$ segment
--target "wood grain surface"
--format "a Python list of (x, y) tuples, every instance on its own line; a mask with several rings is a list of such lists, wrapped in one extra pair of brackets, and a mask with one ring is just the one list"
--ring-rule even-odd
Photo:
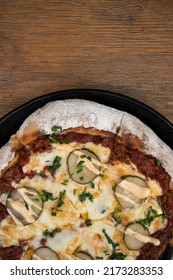
[(51, 92), (65, 89), (80, 88), (92, 88), (109, 90), (121, 93), (137, 99), (153, 107), (173, 122), (173, 5), (173, 1), (167, 0), (138, 0), (119, 0), (66, 0), (62, 1), (54, 0), (44, 1), (36, 0), (0, 0), (0, 117), (12, 109), (35, 97)]

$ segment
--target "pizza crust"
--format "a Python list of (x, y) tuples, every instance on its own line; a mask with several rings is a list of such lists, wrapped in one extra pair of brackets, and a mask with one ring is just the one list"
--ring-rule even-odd
[(172, 161), (173, 157), (173, 153), (172, 149), (161, 140), (152, 130), (137, 118), (134, 116), (128, 113), (124, 113), (119, 131), (118, 130), (118, 135), (123, 138), (123, 135), (131, 135), (132, 138), (136, 136), (142, 144), (142, 150), (148, 154), (150, 154), (155, 157), (155, 158), (160, 160), (161, 164), (167, 172), (171, 177), (171, 183), (170, 188), (172, 188), (173, 190), (173, 166)]
[(173, 188), (173, 164), (172, 166), (173, 151), (147, 126), (137, 118), (130, 114), (113, 108), (90, 101), (78, 99), (68, 99), (66, 100), (54, 101), (37, 110), (27, 118), (19, 129), (15, 136), (11, 138), (10, 142), (0, 149), (0, 168), (3, 169), (8, 165), (9, 161), (13, 159), (14, 155), (14, 152), (12, 152), (13, 140), (16, 136), (23, 145), (24, 145), (32, 141), (40, 134), (51, 134), (52, 132), (51, 128), (55, 125), (61, 126), (65, 129), (73, 128), (82, 126), (88, 128), (92, 128), (112, 132), (121, 136), (124, 134), (131, 134), (133, 136), (138, 138), (143, 145), (142, 150), (148, 154), (150, 154), (160, 160), (162, 165), (171, 177), (171, 188)]

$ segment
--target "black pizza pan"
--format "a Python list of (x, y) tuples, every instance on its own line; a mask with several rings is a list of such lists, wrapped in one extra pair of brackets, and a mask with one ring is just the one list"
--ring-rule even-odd
[[(158, 136), (161, 139), (173, 150), (173, 125), (164, 117), (154, 109), (134, 99), (117, 93), (102, 90), (88, 89), (71, 89), (73, 90), (68, 90), (50, 93), (49, 94), (38, 97), (13, 110), (0, 119), (0, 147), (4, 145), (10, 138), (12, 134), (16, 133), (20, 126), (27, 117), (36, 110), (43, 106), (49, 102), (57, 100), (72, 99), (84, 99), (93, 101), (130, 113), (140, 119), (144, 123), (150, 127)], [(168, 247), (163, 255), (162, 259), (171, 259), (172, 253), (172, 248)]]

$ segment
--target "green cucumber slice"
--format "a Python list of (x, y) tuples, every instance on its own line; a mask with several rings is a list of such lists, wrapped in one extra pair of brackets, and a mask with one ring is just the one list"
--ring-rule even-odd
[(58, 260), (60, 259), (57, 253), (56, 253), (48, 247), (44, 246), (46, 247), (40, 247), (35, 250), (32, 256), (32, 260)]
[[(117, 185), (115, 189), (115, 196), (122, 208), (126, 209), (127, 208), (131, 208), (138, 207), (145, 201), (148, 194), (149, 194), (149, 190), (148, 186), (145, 181), (141, 178), (136, 176), (124, 176), (126, 177), (122, 177), (120, 181)], [(138, 193), (133, 187), (133, 185), (136, 185), (139, 189)], [(131, 188), (131, 190), (127, 190), (128, 181)], [(126, 183), (125, 187), (127, 188), (125, 190), (121, 185), (123, 184)], [(142, 191), (143, 188), (143, 193)]]
[(43, 202), (39, 194), (35, 189), (22, 187), (23, 188), (18, 188), (12, 191), (8, 196), (6, 201), (6, 205), (8, 213), (9, 213), (14, 221), (17, 225), (24, 225), (24, 226), (35, 222), (38, 218), (42, 211), (43, 207)]
[(68, 171), (70, 178), (79, 184), (87, 184), (93, 181), (100, 173), (101, 167), (101, 163), (99, 159), (96, 154), (87, 149), (76, 149), (70, 153), (68, 157), (67, 162)]
[(81, 251), (77, 251), (77, 253), (76, 251), (74, 255), (79, 259), (82, 260), (93, 260), (93, 257), (89, 254), (85, 252)]
[(146, 242), (141, 241), (141, 239), (142, 239), (149, 236), (150, 235), (148, 229), (140, 224), (139, 222), (135, 222), (128, 224), (124, 232), (124, 240), (126, 247), (130, 250), (132, 250), (137, 251), (141, 249)]

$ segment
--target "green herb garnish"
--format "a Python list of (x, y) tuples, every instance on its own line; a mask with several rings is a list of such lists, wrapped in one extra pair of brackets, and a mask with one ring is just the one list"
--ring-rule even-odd
[(80, 162), (76, 165), (77, 171), (77, 173), (81, 173), (83, 171), (84, 165), (83, 167), (84, 161), (78, 161)]
[(102, 257), (96, 256), (97, 261), (98, 260), (102, 260), (104, 258)]
[(51, 136), (47, 137), (49, 138), (50, 142), (54, 144), (58, 144), (59, 142)]
[(74, 189), (73, 192), (74, 196), (76, 193), (76, 189)]
[(56, 216), (56, 212), (51, 212), (51, 216)]
[(23, 201), (25, 206), (28, 211), (29, 209), (29, 207), (26, 201), (25, 200)]
[(97, 175), (102, 178), (104, 177), (104, 174), (100, 173)]
[(58, 199), (53, 197), (53, 193), (48, 192), (44, 190), (42, 191), (43, 193), (42, 192), (41, 197), (43, 201), (43, 202), (47, 202), (49, 200), (53, 200), (51, 201)]
[(86, 219), (85, 221), (85, 225), (88, 227), (92, 225), (92, 223), (90, 219)]
[(88, 192), (86, 192), (86, 187), (83, 192), (79, 195), (79, 200), (82, 202), (84, 202), (87, 198), (92, 202), (94, 198), (92, 194)]
[(60, 143), (64, 144), (62, 143), (66, 144), (69, 144), (69, 142), (65, 139), (61, 139), (63, 140), (60, 140)]
[(91, 182), (90, 184), (91, 188), (93, 188), (94, 190), (95, 186), (94, 182)]
[(45, 232), (44, 230), (42, 234), (44, 235), (42, 236), (48, 236), (53, 238), (57, 232), (58, 233), (61, 232), (61, 229), (57, 228), (52, 231), (48, 231), (46, 228)]
[(104, 209), (100, 212), (103, 214), (104, 214), (106, 210)]
[(8, 177), (7, 180), (10, 181), (14, 180), (14, 178), (12, 177)]
[(113, 252), (108, 258), (108, 260), (124, 260), (126, 256), (126, 255), (120, 252)]
[(147, 227), (151, 226), (150, 225), (156, 218), (161, 217), (164, 219), (166, 218), (166, 214), (164, 210), (162, 208), (163, 212), (162, 214), (158, 214), (156, 210), (152, 208), (152, 207), (151, 205), (148, 209), (148, 211), (146, 215), (146, 218), (144, 219), (142, 219), (139, 221), (141, 225), (143, 225), (145, 227), (149, 226)]
[(56, 169), (59, 169), (61, 166), (61, 160), (62, 158), (58, 156), (56, 156), (53, 162), (53, 164), (54, 165), (50, 166), (50, 171), (51, 173), (55, 173)]
[(83, 175), (82, 177), (79, 178), (81, 182), (82, 181), (84, 180), (84, 179)]
[(63, 199), (66, 193), (66, 190), (60, 192), (57, 204), (57, 207), (60, 207), (64, 204)]
[(161, 166), (161, 163), (159, 159), (156, 159), (156, 164), (159, 166)]
[(112, 245), (113, 251), (116, 249), (118, 249), (116, 248), (120, 245), (119, 244), (114, 242), (109, 236), (106, 232), (104, 228), (102, 231), (104, 234), (108, 242), (108, 243)]
[(40, 202), (39, 198), (33, 198), (33, 201), (38, 202)]
[(51, 129), (54, 133), (61, 133), (62, 131), (62, 127), (58, 125), (54, 125)]
[(64, 180), (61, 184), (63, 185), (67, 185), (68, 183), (68, 179)]

